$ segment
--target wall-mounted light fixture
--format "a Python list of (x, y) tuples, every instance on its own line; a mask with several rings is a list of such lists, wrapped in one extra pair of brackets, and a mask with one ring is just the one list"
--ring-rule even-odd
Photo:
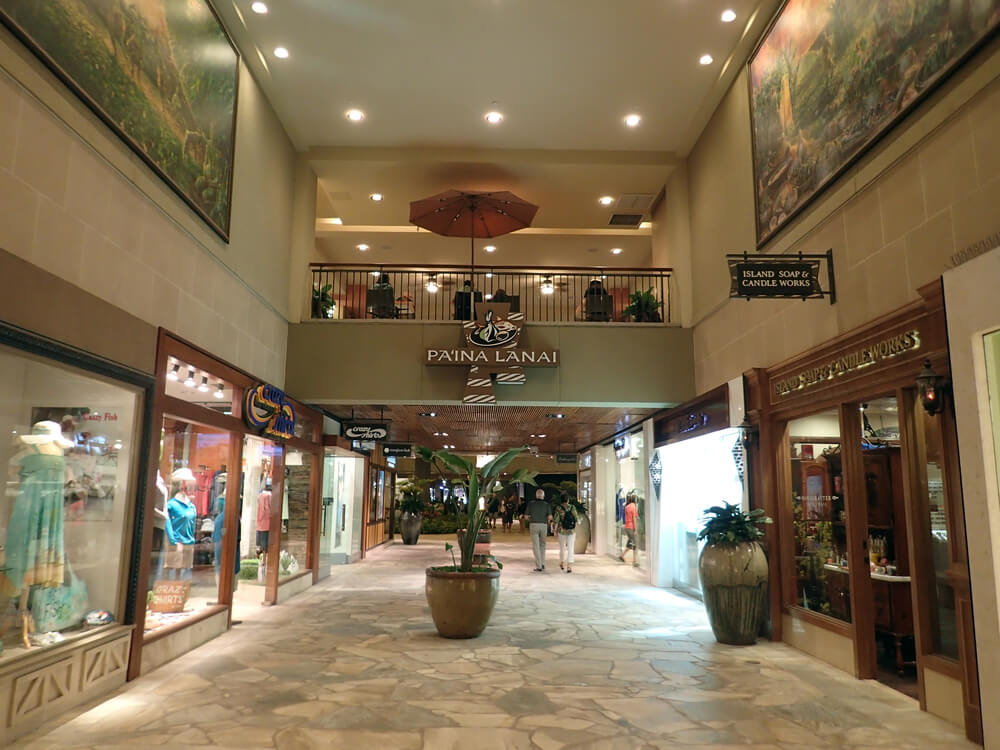
[(744, 448), (747, 449), (755, 442), (758, 431), (757, 426), (751, 423), (745, 414), (743, 421), (738, 426), (740, 433), (740, 440)]
[(439, 286), (436, 278), (436, 274), (430, 274), (425, 286), (427, 292), (432, 293), (437, 293)]
[(187, 377), (184, 382), (185, 387), (193, 388), (196, 384), (195, 377), (195, 372), (193, 368), (189, 368)]
[(224, 388), (223, 383), (219, 382), (216, 386), (216, 388), (213, 394), (215, 398), (220, 399), (224, 398)]
[(167, 374), (167, 378), (171, 380), (175, 381), (179, 380), (179, 375), (180, 363), (175, 363), (172, 367), (171, 371)]
[(550, 295), (554, 293), (554, 284), (551, 276), (545, 276), (542, 281), (540, 288), (541, 293), (546, 295)]
[(943, 409), (943, 384), (944, 378), (936, 373), (932, 367), (929, 359), (925, 359), (922, 369), (916, 379), (921, 402), (926, 412), (933, 417)]

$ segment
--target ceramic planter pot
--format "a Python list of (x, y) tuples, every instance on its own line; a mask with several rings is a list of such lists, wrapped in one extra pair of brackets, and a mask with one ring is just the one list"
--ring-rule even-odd
[(591, 531), (589, 519), (585, 513), (581, 513), (575, 532), (574, 554), (585, 554), (590, 540)]
[(459, 639), (478, 637), (485, 629), (496, 603), (499, 591), (500, 571), (495, 569), (481, 572), (458, 572), (426, 568), (425, 593), (437, 631), (442, 637)]
[(417, 543), (422, 526), (422, 516), (418, 513), (403, 512), (400, 517), (399, 526), (401, 536), (403, 544), (412, 545)]
[(718, 642), (733, 645), (754, 645), (765, 612), (768, 576), (768, 566), (766, 556), (761, 545), (756, 542), (744, 542), (736, 545), (705, 545), (699, 557), (699, 570), (705, 605), (713, 632)]

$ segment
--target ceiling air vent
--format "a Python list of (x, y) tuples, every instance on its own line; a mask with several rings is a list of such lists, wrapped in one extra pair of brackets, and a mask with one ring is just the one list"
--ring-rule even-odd
[(609, 220), (609, 226), (624, 227), (638, 228), (643, 219), (643, 214), (617, 213), (613, 213)]
[(621, 195), (615, 205), (615, 211), (621, 213), (634, 213), (643, 214), (648, 213), (655, 196), (654, 194), (626, 194)]

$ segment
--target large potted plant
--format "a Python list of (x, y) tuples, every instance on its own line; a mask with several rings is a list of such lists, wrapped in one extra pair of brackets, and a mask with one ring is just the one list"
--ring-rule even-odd
[[(482, 489), (490, 488), (501, 473), (525, 448), (515, 448), (502, 453), (479, 469), (473, 463), (462, 457), (445, 451), (434, 451), (420, 446), (417, 450), (419, 457), (431, 464), (444, 478), (445, 472), (457, 474), (469, 500), (465, 515), (465, 533), (458, 544), (459, 554), (457, 560), (452, 544), (446, 544), (446, 550), (452, 553), (452, 565), (427, 567), (425, 590), (432, 617), (439, 634), (448, 638), (471, 638), (479, 636), (486, 627), (498, 596), (502, 564), (491, 555), (477, 564), (475, 560), (475, 548), (478, 536), (487, 515), (486, 508), (480, 509), (478, 501)], [(534, 484), (534, 477), (537, 472), (519, 469), (511, 476), (510, 481)]]
[(401, 497), (398, 507), (400, 512), (399, 521), (399, 530), (404, 544), (411, 545), (416, 544), (422, 529), (422, 515), (426, 507), (427, 502), (425, 496), (427, 488), (433, 481), (429, 480), (411, 479), (400, 485), (399, 490)]
[(311, 315), (313, 319), (322, 319), (331, 318), (335, 315), (336, 304), (332, 295), (332, 284), (327, 284), (320, 286), (318, 285), (313, 287), (312, 294)]
[(662, 322), (661, 312), (663, 305), (655, 296), (653, 286), (647, 290), (636, 290), (629, 295), (629, 305), (623, 309), (623, 314), (636, 322)]
[(726, 503), (722, 506), (714, 506), (705, 511), (705, 523), (697, 538), (706, 542), (699, 557), (699, 571), (705, 606), (716, 639), (721, 643), (736, 645), (749, 645), (754, 644), (764, 615), (767, 594), (768, 574), (767, 558), (759, 539), (764, 535), (760, 525), (772, 522), (760, 508), (745, 513), (739, 506)]

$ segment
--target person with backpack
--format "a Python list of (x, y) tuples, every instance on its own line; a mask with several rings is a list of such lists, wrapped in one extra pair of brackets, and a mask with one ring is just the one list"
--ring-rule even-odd
[(577, 510), (565, 496), (555, 510), (553, 515), (555, 530), (559, 545), (560, 569), (564, 569), (566, 573), (572, 573), (572, 565), (575, 560), (574, 550), (575, 544), (575, 530), (580, 517)]

